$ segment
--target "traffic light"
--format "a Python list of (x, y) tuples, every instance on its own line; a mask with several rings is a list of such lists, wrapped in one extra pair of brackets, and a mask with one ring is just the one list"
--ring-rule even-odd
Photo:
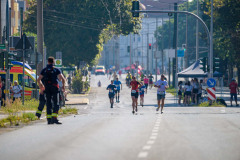
[(13, 64), (11, 63), (14, 59), (13, 58), (14, 54), (12, 53), (4, 52), (5, 56), (5, 68), (10, 69), (11, 69), (12, 66), (13, 68)]
[(127, 52), (130, 53), (130, 46), (127, 46)]
[(200, 64), (203, 66), (200, 66), (200, 70), (201, 69), (205, 72), (207, 72), (207, 57), (202, 57), (204, 58), (200, 59)]
[(186, 44), (182, 44), (182, 47), (185, 53), (186, 50)]
[(1, 52), (0, 55), (0, 69), (4, 69), (4, 52)]
[(220, 70), (220, 59), (217, 57), (216, 56), (213, 60), (214, 64), (213, 62), (213, 72), (217, 71), (218, 73)]
[(151, 49), (151, 43), (149, 43), (149, 49)]
[(134, 17), (139, 17), (139, 13), (135, 12), (133, 12), (134, 11), (139, 11), (139, 1), (135, 0), (133, 1), (132, 2), (132, 15)]

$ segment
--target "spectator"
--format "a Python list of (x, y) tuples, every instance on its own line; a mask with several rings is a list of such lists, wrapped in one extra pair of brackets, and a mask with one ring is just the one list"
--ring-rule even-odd
[(14, 103), (15, 99), (20, 99), (21, 98), (22, 88), (19, 84), (18, 86), (18, 81), (15, 80), (14, 82), (14, 86), (12, 88), (13, 97), (13, 101)]
[(237, 84), (235, 79), (233, 78), (232, 77), (232, 81), (229, 86), (230, 92), (231, 99), (230, 97), (231, 106), (232, 106), (232, 102), (233, 98), (234, 97), (236, 104), (236, 106), (239, 106), (237, 102), (237, 90), (239, 92), (238, 84)]

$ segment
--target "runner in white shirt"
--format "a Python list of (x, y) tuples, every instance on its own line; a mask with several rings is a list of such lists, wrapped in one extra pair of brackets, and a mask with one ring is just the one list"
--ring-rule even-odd
[(13, 101), (15, 101), (15, 99), (20, 98), (21, 98), (22, 87), (20, 85), (19, 86), (17, 81), (14, 81), (14, 86), (12, 88), (13, 97)]
[[(161, 105), (161, 115), (163, 112), (164, 103), (166, 92), (167, 87), (168, 89), (168, 84), (166, 80), (165, 81), (165, 77), (162, 73), (161, 77), (162, 78), (155, 83), (154, 87), (155, 87), (159, 88), (157, 90), (157, 94), (158, 108), (157, 107), (156, 111), (159, 111), (160, 105), (160, 103)], [(162, 101), (162, 105), (161, 103), (161, 99)]]

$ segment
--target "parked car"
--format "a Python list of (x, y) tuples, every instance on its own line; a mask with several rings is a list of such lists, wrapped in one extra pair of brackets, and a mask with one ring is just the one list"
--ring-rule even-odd
[(105, 67), (103, 66), (96, 66), (95, 73), (95, 75), (105, 75)]

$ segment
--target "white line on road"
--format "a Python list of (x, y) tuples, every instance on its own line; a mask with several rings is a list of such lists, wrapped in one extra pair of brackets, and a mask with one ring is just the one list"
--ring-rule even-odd
[(150, 150), (151, 149), (151, 145), (145, 145), (143, 148), (143, 150)]
[(148, 152), (141, 152), (138, 154), (138, 158), (146, 158), (148, 156)]
[(151, 140), (147, 141), (147, 143), (148, 145), (153, 144), (156, 142), (154, 140)]
[(153, 128), (154, 130), (158, 130), (159, 128), (159, 126)]
[(158, 132), (160, 130), (156, 129), (154, 129), (152, 130), (153, 134), (154, 132)]
[(87, 106), (85, 107), (83, 108), (86, 109), (87, 109), (88, 106)]
[(156, 136), (150, 136), (150, 139), (154, 139), (154, 140), (158, 137)]
[(157, 133), (152, 133), (152, 136), (157, 136), (159, 134)]

